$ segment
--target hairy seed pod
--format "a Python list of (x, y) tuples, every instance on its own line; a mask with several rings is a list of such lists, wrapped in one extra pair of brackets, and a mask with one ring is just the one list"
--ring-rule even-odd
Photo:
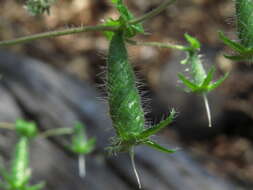
[(12, 162), (11, 174), (12, 184), (13, 188), (16, 189), (23, 187), (27, 183), (30, 176), (29, 161), (29, 152), (28, 148), (29, 144), (29, 139), (26, 137), (20, 137), (20, 138), (17, 144), (16, 145), (14, 155)]
[(243, 46), (248, 48), (253, 47), (253, 1), (251, 0), (236, 0), (235, 4), (236, 12), (237, 26), (238, 36)]
[(132, 66), (129, 63), (128, 59), (128, 55), (124, 40), (123, 32), (119, 31), (114, 34), (110, 44), (108, 57), (107, 62), (107, 84), (108, 98), (110, 109), (110, 114), (113, 122), (113, 126), (117, 134), (122, 141), (129, 141), (134, 140), (137, 135), (144, 131), (144, 124), (145, 122), (143, 108), (142, 110), (140, 96), (136, 87), (135, 81), (135, 77)]

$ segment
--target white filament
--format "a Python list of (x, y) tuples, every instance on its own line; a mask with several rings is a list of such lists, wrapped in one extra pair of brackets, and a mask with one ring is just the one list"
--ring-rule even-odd
[(207, 115), (208, 121), (208, 126), (211, 127), (212, 127), (212, 123), (211, 118), (210, 108), (206, 94), (203, 94), (203, 97), (205, 105)]
[(133, 146), (130, 150), (129, 154), (130, 154), (131, 161), (132, 167), (134, 171), (137, 181), (139, 189), (143, 188), (142, 187), (140, 181), (140, 179), (138, 173), (136, 169), (134, 157), (134, 149)]
[(78, 159), (79, 171), (79, 175), (82, 179), (83, 178), (86, 176), (86, 171), (85, 156), (83, 155), (79, 155)]

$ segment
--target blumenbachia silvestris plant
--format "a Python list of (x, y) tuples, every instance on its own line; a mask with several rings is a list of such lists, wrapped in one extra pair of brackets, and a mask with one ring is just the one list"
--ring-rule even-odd
[(30, 186), (28, 185), (31, 177), (31, 170), (29, 166), (29, 146), (30, 142), (33, 138), (37, 136), (37, 128), (35, 124), (35, 123), (30, 122), (26, 122), (22, 120), (16, 120), (15, 130), (19, 137), (18, 141), (15, 147), (15, 150), (12, 157), (13, 159), (11, 163), (11, 168), (10, 172), (6, 171), (5, 169), (1, 168), (0, 173), (3, 179), (4, 180), (0, 183), (0, 187), (1, 187), (5, 190), (38, 190), (44, 187), (44, 183), (40, 183), (36, 185)]
[(181, 81), (186, 87), (184, 91), (198, 94), (202, 95), (204, 102), (206, 110), (208, 121), (208, 126), (212, 127), (211, 114), (207, 97), (208, 93), (216, 88), (221, 85), (228, 75), (227, 73), (217, 81), (212, 81), (215, 70), (214, 65), (207, 73), (202, 64), (201, 56), (199, 52), (201, 45), (199, 41), (195, 38), (185, 33), (185, 38), (189, 44), (188, 46), (179, 45), (167, 43), (151, 42), (140, 42), (129, 40), (127, 41), (133, 45), (137, 45), (152, 46), (162, 48), (170, 48), (186, 52), (187, 55), (185, 59), (181, 61), (181, 64), (185, 65), (186, 69), (184, 70), (189, 71), (190, 76), (185, 75), (181, 73), (178, 74), (178, 76)]
[(79, 156), (79, 176), (81, 177), (85, 177), (86, 173), (85, 160), (85, 155), (89, 154), (90, 153), (94, 150), (95, 146), (96, 139), (95, 138), (87, 139), (87, 137), (84, 124), (78, 123), (77, 123), (74, 128), (72, 139), (72, 144), (71, 142), (70, 150)]
[(228, 38), (221, 32), (219, 32), (220, 39), (236, 53), (235, 55), (225, 55), (225, 57), (235, 61), (241, 61), (252, 62), (253, 60), (253, 1), (251, 0), (235, 0), (236, 16), (237, 33), (239, 40), (239, 42), (233, 41)]
[(213, 76), (215, 71), (215, 67), (214, 66), (206, 73), (202, 63), (201, 57), (199, 54), (200, 46), (201, 46), (198, 40), (187, 34), (185, 34), (185, 37), (189, 44), (189, 46), (186, 46), (183, 50), (187, 53), (187, 57), (182, 62), (181, 60), (181, 64), (185, 65), (190, 74), (190, 78), (189, 78), (181, 73), (177, 74), (179, 78), (187, 88), (184, 90), (187, 92), (191, 92), (196, 93), (202, 95), (205, 105), (209, 126), (210, 127), (212, 126), (211, 115), (209, 105), (207, 98), (207, 93), (213, 90), (222, 84), (225, 79), (227, 78), (228, 74), (229, 73), (226, 74), (218, 80), (214, 82), (212, 82)]
[(126, 39), (134, 36), (138, 33), (143, 33), (142, 27), (139, 23), (131, 24), (127, 23), (134, 17), (132, 15), (124, 5), (122, 0), (114, 0), (113, 2), (116, 6), (120, 14), (119, 20), (114, 20), (110, 19), (105, 25), (119, 25), (120, 27), (117, 31), (110, 33), (109, 37), (111, 38), (107, 61), (107, 84), (108, 98), (110, 110), (110, 115), (113, 122), (113, 126), (116, 131), (117, 136), (113, 140), (110, 150), (114, 152), (118, 152), (129, 151), (135, 174), (137, 178), (140, 189), (141, 187), (140, 181), (134, 163), (134, 147), (141, 144), (147, 145), (160, 151), (168, 153), (174, 153), (175, 150), (166, 149), (152, 141), (149, 137), (153, 135), (171, 123), (175, 115), (175, 111), (173, 109), (170, 115), (164, 120), (160, 122), (160, 123), (149, 128), (145, 128), (145, 118), (143, 109), (141, 105), (141, 99), (136, 86), (135, 77), (133, 69), (130, 63), (129, 63), (127, 50), (125, 44)]

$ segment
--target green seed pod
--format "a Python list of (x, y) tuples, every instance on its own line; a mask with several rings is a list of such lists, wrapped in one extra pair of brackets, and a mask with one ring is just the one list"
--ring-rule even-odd
[(116, 32), (113, 36), (110, 45), (109, 49), (109, 53), (107, 61), (107, 82), (108, 98), (110, 110), (110, 114), (113, 122), (113, 126), (117, 134), (122, 141), (131, 141), (135, 139), (140, 133), (144, 131), (144, 126), (145, 122), (143, 108), (142, 110), (140, 96), (137, 89), (135, 85), (135, 76), (131, 65), (129, 64), (127, 51), (125, 45), (124, 38), (121, 32)]
[(242, 45), (247, 48), (252, 48), (253, 46), (253, 1), (251, 0), (236, 0), (235, 3), (236, 13), (236, 17), (238, 36)]
[(29, 144), (29, 139), (26, 137), (21, 137), (16, 145), (14, 154), (13, 155), (13, 159), (11, 165), (12, 166), (11, 171), (12, 187), (13, 189), (17, 189), (22, 188), (25, 186), (29, 179), (31, 174), (31, 172), (29, 168), (29, 152), (28, 148)]
[(166, 126), (171, 123), (173, 119), (175, 114), (174, 109), (171, 113), (169, 117), (162, 121), (158, 124), (151, 127), (147, 129), (145, 127), (145, 119), (144, 112), (141, 105), (141, 99), (135, 84), (135, 77), (133, 69), (128, 60), (128, 55), (127, 50), (125, 46), (125, 42), (124, 35), (123, 31), (118, 31), (113, 34), (109, 49), (109, 52), (107, 62), (107, 84), (108, 98), (110, 110), (110, 113), (114, 128), (117, 134), (117, 136), (114, 140), (110, 149), (115, 152), (124, 151), (128, 151), (130, 155), (132, 166), (140, 189), (141, 187), (140, 180), (135, 166), (134, 159), (134, 146), (141, 144), (144, 144), (160, 151), (168, 153), (174, 153), (176, 150), (170, 150), (163, 147), (150, 140), (149, 137), (156, 133)]

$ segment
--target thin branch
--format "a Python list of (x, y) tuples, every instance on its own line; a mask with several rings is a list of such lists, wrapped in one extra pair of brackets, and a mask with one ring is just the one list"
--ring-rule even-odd
[(172, 44), (170, 43), (151, 42), (140, 42), (131, 40), (127, 40), (128, 43), (133, 45), (142, 46), (151, 46), (161, 48), (169, 48), (173, 49), (182, 50), (182, 51), (187, 49), (187, 47), (185, 46)]
[(40, 134), (38, 135), (42, 138), (47, 138), (53, 136), (68, 135), (73, 133), (73, 128), (59, 128), (55, 129), (50, 129), (44, 132), (43, 132)]
[(0, 41), (0, 47), (3, 46), (7, 46), (14, 45), (22, 43), (26, 43), (31, 41), (40, 39), (56, 37), (66, 35), (79, 33), (93, 31), (114, 31), (118, 29), (120, 27), (116, 26), (110, 26), (98, 25), (96, 26), (85, 26), (77, 27), (66, 29), (41, 33), (33, 35), (26, 36), (18, 38), (12, 40)]
[(153, 10), (148, 13), (141, 16), (128, 22), (130, 24), (135, 24), (140, 23), (153, 17), (157, 15), (166, 9), (169, 5), (173, 4), (176, 0), (167, 0), (164, 2), (159, 6)]
[(15, 130), (15, 124), (13, 123), (4, 122), (0, 122), (0, 128), (3, 129)]
[[(41, 33), (33, 35), (26, 36), (18, 38), (12, 40), (0, 41), (0, 47), (3, 46), (7, 46), (14, 45), (22, 43), (26, 43), (31, 41), (40, 39), (56, 37), (66, 35), (91, 31), (114, 31), (118, 30), (121, 26), (112, 26), (98, 25), (96, 26), (84, 26), (67, 29), (60, 30)], [(130, 24), (136, 24), (142, 22), (155, 16), (164, 10), (170, 5), (176, 1), (177, 0), (167, 0), (158, 7), (152, 11), (128, 22)]]

